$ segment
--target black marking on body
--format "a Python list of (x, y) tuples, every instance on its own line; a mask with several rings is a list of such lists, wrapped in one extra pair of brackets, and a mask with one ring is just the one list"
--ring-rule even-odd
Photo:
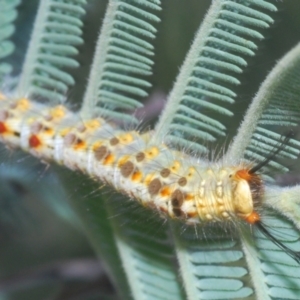
[(183, 216), (182, 215), (183, 213), (181, 209), (176, 207), (174, 207), (173, 210), (174, 215), (177, 217)]
[(182, 192), (178, 189), (177, 189), (172, 193), (171, 198), (171, 200), (172, 206), (177, 208), (181, 207), (181, 206), (183, 203), (184, 197)]

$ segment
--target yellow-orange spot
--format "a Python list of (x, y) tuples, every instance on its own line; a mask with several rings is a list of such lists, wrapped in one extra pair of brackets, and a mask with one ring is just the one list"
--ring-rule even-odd
[(100, 121), (97, 119), (91, 119), (93, 120), (89, 120), (84, 123), (84, 124), (89, 130), (93, 130), (93, 131), (99, 128), (101, 125)]
[(30, 108), (30, 104), (29, 100), (25, 98), (21, 98), (21, 99), (17, 101), (16, 106), (17, 109), (24, 111), (28, 110)]
[(245, 221), (249, 223), (250, 224), (254, 224), (259, 221), (260, 221), (260, 215), (255, 211), (253, 211), (250, 215), (245, 218)]
[(31, 135), (29, 139), (29, 146), (32, 148), (36, 148), (40, 146), (41, 146), (42, 143), (41, 142), (39, 138), (37, 138), (39, 137), (35, 135)]
[(85, 142), (81, 140), (81, 141), (76, 142), (73, 147), (74, 150), (84, 150), (86, 148), (86, 144)]
[(236, 179), (243, 179), (247, 181), (247, 182), (251, 180), (255, 175), (251, 174), (249, 174), (249, 170), (247, 169), (240, 169), (242, 170), (238, 170), (235, 174), (236, 175), (234, 175)]
[(68, 127), (66, 128), (62, 128), (64, 129), (60, 130), (59, 134), (62, 138), (63, 137), (69, 133), (72, 129)]
[(118, 162), (118, 167), (120, 167), (125, 163), (127, 162), (130, 157), (129, 155), (124, 155), (126, 156), (121, 157)]
[(197, 212), (189, 212), (188, 214), (187, 212), (187, 217), (190, 218), (195, 218), (197, 216)]
[(171, 192), (171, 189), (169, 187), (165, 187), (161, 189), (160, 194), (162, 197), (166, 197), (170, 196)]
[(147, 185), (149, 185), (152, 180), (154, 176), (154, 174), (148, 174), (145, 178), (144, 183)]
[(140, 182), (142, 178), (142, 173), (140, 171), (136, 171), (132, 174), (131, 179), (131, 180), (136, 182)]
[(158, 155), (159, 154), (159, 150), (158, 148), (154, 146), (155, 147), (151, 147), (151, 148), (146, 150), (145, 153), (147, 159), (152, 159)]
[(175, 160), (172, 166), (171, 165), (172, 172), (177, 172), (181, 166), (180, 162)]
[(115, 159), (115, 156), (114, 155), (110, 153), (111, 154), (108, 154), (105, 158), (103, 162), (104, 165), (109, 165), (113, 163)]
[(4, 122), (0, 122), (0, 134), (2, 134), (8, 131), (8, 130)]
[(62, 118), (66, 115), (66, 111), (64, 107), (60, 105), (58, 106), (57, 106), (50, 110), (50, 115), (54, 118), (58, 120)]
[(52, 136), (53, 136), (55, 132), (54, 131), (52, 128), (48, 127), (44, 129), (45, 134)]
[(186, 195), (185, 193), (185, 198), (184, 196), (185, 200), (190, 201), (190, 200), (194, 200), (195, 196), (193, 194), (189, 193), (187, 193)]
[(98, 141), (94, 143), (92, 147), (93, 152), (94, 151), (99, 148), (99, 147), (103, 145), (103, 141)]
[[(53, 136), (55, 132), (53, 128), (51, 127), (46, 126), (42, 126), (41, 129), (42, 129), (44, 134), (51, 136)], [(39, 129), (38, 131), (40, 131)]]
[(188, 170), (187, 178), (188, 177), (192, 177), (195, 173), (195, 168), (194, 167), (190, 167)]
[(119, 138), (121, 141), (121, 143), (126, 144), (131, 143), (133, 141), (133, 137), (131, 133), (127, 133), (120, 135)]
[(0, 93), (0, 100), (6, 100), (6, 98), (4, 94)]

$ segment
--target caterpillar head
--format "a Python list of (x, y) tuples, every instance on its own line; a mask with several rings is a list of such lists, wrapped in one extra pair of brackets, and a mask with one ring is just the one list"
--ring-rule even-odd
[(263, 187), (263, 183), (261, 178), (259, 175), (250, 173), (250, 169), (245, 168), (237, 171), (235, 173), (232, 177), (235, 183), (235, 187), (233, 193), (233, 202), (236, 214), (247, 222), (253, 224), (260, 219), (258, 213), (254, 209), (257, 204), (260, 204)]
[(233, 179), (236, 183), (235, 189), (233, 193), (233, 200), (235, 209), (237, 216), (238, 216), (248, 223), (254, 226), (266, 237), (268, 238), (276, 245), (284, 251), (298, 263), (300, 264), (300, 252), (295, 251), (286, 246), (273, 235), (269, 231), (263, 223), (259, 214), (255, 209), (256, 205), (261, 203), (261, 197), (263, 190), (263, 183), (260, 175), (254, 173), (259, 169), (256, 167), (254, 167), (250, 169), (243, 169), (239, 170), (233, 175)]

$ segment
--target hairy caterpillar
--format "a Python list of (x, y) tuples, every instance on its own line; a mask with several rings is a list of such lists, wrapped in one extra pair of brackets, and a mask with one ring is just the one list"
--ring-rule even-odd
[[(226, 162), (218, 163), (199, 163), (197, 159), (171, 149), (165, 144), (155, 145), (150, 142), (151, 133), (140, 134), (136, 131), (128, 131), (116, 130), (112, 125), (100, 118), (88, 120), (78, 120), (78, 116), (62, 106), (50, 108), (38, 103), (33, 102), (25, 98), (15, 99), (9, 99), (0, 93), (0, 140), (10, 147), (19, 147), (44, 160), (53, 160), (74, 170), (80, 170), (95, 179), (110, 184), (117, 190), (135, 199), (144, 206), (154, 209), (162, 215), (181, 220), (187, 224), (199, 224), (215, 222), (242, 220), (247, 223), (255, 226), (266, 236), (298, 262), (300, 262), (300, 253), (291, 250), (270, 234), (263, 224), (258, 209), (260, 208), (264, 185), (261, 176), (256, 173), (268, 160), (256, 165), (239, 162), (230, 165)], [(273, 156), (281, 151), (288, 137), (272, 154)]]

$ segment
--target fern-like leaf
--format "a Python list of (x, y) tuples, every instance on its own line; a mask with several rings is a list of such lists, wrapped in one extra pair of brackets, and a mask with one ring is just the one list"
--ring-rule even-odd
[(1, 60), (5, 58), (13, 52), (14, 48), (13, 42), (8, 39), (11, 37), (15, 30), (13, 23), (17, 16), (16, 6), (20, 4), (20, 0), (1, 0), (0, 5), (1, 9), (0, 10), (0, 84), (3, 83), (3, 78), (7, 75), (12, 71), (12, 67), (9, 63), (1, 62)]
[(53, 104), (61, 102), (65, 99), (66, 93), (75, 82), (73, 78), (68, 71), (69, 68), (77, 68), (80, 64), (72, 57), (78, 53), (77, 46), (83, 43), (81, 36), (82, 33), (81, 28), (83, 24), (80, 18), (85, 12), (83, 6), (86, 4), (86, 0), (72, 0), (67, 2), (60, 0), (43, 0), (40, 4), (32, 35), (23, 67), (22, 74), (18, 87), (18, 93), (22, 95), (26, 94), (50, 100)]
[(234, 86), (240, 83), (237, 77), (247, 64), (245, 57), (253, 55), (257, 47), (252, 40), (264, 38), (258, 31), (262, 28), (268, 28), (273, 19), (267, 13), (277, 10), (272, 4), (264, 0), (252, 1), (244, 0), (239, 2), (228, 0), (226, 1), (214, 1), (207, 14), (181, 69), (173, 89), (169, 97), (167, 106), (156, 128), (154, 139), (165, 140), (180, 147), (188, 147), (201, 152), (207, 152), (207, 146), (202, 144), (215, 141), (217, 137), (225, 135), (225, 126), (214, 117), (224, 115), (229, 117), (233, 114), (227, 105), (234, 102), (235, 95)]
[[(271, 299), (299, 299), (299, 287), (300, 273), (298, 272), (299, 264), (292, 259), (286, 252), (280, 249), (268, 238), (257, 232), (255, 232), (255, 249), (259, 254), (256, 259), (253, 259), (252, 253), (248, 253), (248, 262), (250, 271), (254, 274), (260, 272), (262, 276), (253, 277), (253, 281), (258, 299), (268, 299), (261, 296), (266, 294)], [(286, 245), (296, 251), (300, 246), (300, 236), (299, 231), (296, 230), (294, 224), (281, 216), (275, 216), (273, 214), (271, 219), (267, 219), (265, 226), (268, 226), (274, 233), (278, 235), (279, 240)]]
[(219, 226), (212, 228), (208, 227), (202, 229), (189, 227), (183, 232), (181, 224), (173, 224), (173, 231), (176, 244), (176, 250), (188, 299), (199, 299), (203, 300), (216, 299), (248, 299), (249, 296), (253, 295), (254, 291), (249, 279), (248, 267), (244, 257), (240, 242), (232, 229), (228, 228), (227, 232)]
[[(99, 199), (99, 195), (94, 193), (91, 196), (91, 190), (98, 190), (98, 184), (86, 181), (78, 173), (77, 175), (71, 174), (69, 170), (60, 168), (56, 168), (59, 174), (59, 177), (70, 192), (71, 198), (72, 200), (70, 204), (80, 218), (85, 232), (95, 252), (104, 263), (108, 275), (115, 287), (120, 298), (126, 300), (132, 299), (130, 287), (122, 265), (122, 261), (117, 249), (117, 245), (115, 241), (115, 233), (109, 221), (110, 216), (105, 199)], [(70, 175), (72, 176), (72, 181), (70, 181)]]
[[(194, 147), (202, 152), (207, 151), (207, 146), (197, 142), (210, 142), (225, 133), (225, 127), (219, 120), (215, 120), (210, 112), (231, 116), (231, 111), (225, 105), (234, 101), (233, 85), (238, 84), (237, 76), (246, 65), (245, 57), (253, 54), (256, 47), (252, 40), (263, 38), (257, 27), (266, 28), (273, 20), (265, 13), (275, 10), (274, 6), (263, 0), (214, 1), (171, 94), (170, 103), (161, 119), (154, 137), (157, 142), (168, 140), (174, 145), (185, 146), (192, 140), (191, 134), (196, 137)], [(299, 299), (299, 283), (298, 266), (286, 253), (257, 232), (253, 236), (247, 227), (237, 231), (232, 227), (188, 228), (183, 232), (181, 224), (171, 224), (172, 230), (184, 285), (189, 299), (266, 299)], [(109, 265), (111, 277), (126, 299), (130, 297), (121, 264), (123, 265), (134, 299), (184, 299), (174, 264), (173, 244), (167, 226), (161, 226), (161, 221), (133, 203), (128, 205), (117, 203), (120, 208), (116, 208), (110, 203), (97, 203), (98, 201), (80, 201), (72, 199), (86, 225), (88, 234), (97, 252), (103, 254)], [(111, 0), (98, 44), (82, 112), (84, 117), (89, 117), (95, 112), (110, 118), (116, 118), (133, 123), (135, 119), (120, 113), (122, 109), (131, 110), (139, 106), (137, 99), (143, 97), (149, 84), (139, 77), (150, 74), (152, 45), (148, 42), (156, 32), (148, 21), (156, 22), (158, 18), (148, 11), (159, 11), (158, 1), (134, 0)], [(298, 95), (298, 49), (289, 61), (275, 68), (260, 90), (244, 121), (239, 133), (224, 159), (228, 162), (242, 160), (251, 156), (260, 162), (280, 141), (281, 134), (275, 132), (274, 125), (284, 128), (295, 125), (298, 120), (299, 113), (296, 101)], [(263, 202), (271, 208), (282, 211), (294, 222), (278, 217), (273, 223), (263, 214), (265, 224), (275, 231), (283, 232), (283, 236), (278, 239), (296, 249), (300, 247), (299, 233), (293, 230), (295, 224), (299, 227), (299, 187), (280, 189), (266, 186)], [(58, 77), (56, 82), (47, 72), (37, 74), (40, 81), (32, 80), (36, 68), (27, 73), (31, 79), (26, 83), (23, 74), (19, 88), (30, 89), (31, 93), (49, 97), (47, 87), (66, 91), (57, 82), (67, 82), (64, 76)], [(41, 60), (57, 67), (55, 75), (62, 75), (61, 67), (66, 66), (57, 57), (41, 55), (38, 51), (31, 62), (34, 67)], [(281, 153), (282, 157), (295, 158), (298, 153), (298, 143), (292, 139)], [(270, 168), (282, 169), (284, 165), (272, 160)], [(35, 29), (32, 40), (39, 36), (39, 31)], [(47, 49), (58, 50), (57, 46), (50, 44)], [(286, 103), (280, 102), (282, 98), (289, 99)], [(68, 52), (71, 48), (58, 47)], [(41, 8), (38, 17), (43, 15)], [(121, 197), (118, 202), (125, 201)], [(80, 13), (74, 19), (78, 20)]]
[[(263, 161), (268, 155), (282, 140), (282, 135), (287, 134), (288, 130), (298, 124), (300, 120), (299, 91), (297, 87), (299, 83), (300, 58), (300, 45), (297, 45), (294, 49), (287, 54), (277, 65), (269, 75), (261, 87), (258, 93), (250, 106), (235, 138), (225, 158), (231, 160), (245, 157), (252, 160)], [(300, 152), (300, 142), (294, 139), (291, 139), (281, 152), (276, 155), (276, 160), (279, 158), (286, 158), (293, 159), (297, 158)], [(279, 163), (272, 158), (265, 171), (286, 171), (289, 169), (281, 163)]]
[(150, 83), (143, 78), (150, 75), (153, 62), (150, 58), (153, 54), (153, 47), (150, 42), (155, 37), (156, 29), (151, 23), (156, 23), (160, 19), (155, 15), (160, 9), (160, 1), (156, 0), (134, 0), (130, 1), (120, 0), (110, 0), (109, 4), (97, 44), (89, 82), (84, 99), (82, 110), (82, 114), (86, 116), (96, 112), (101, 115), (113, 119), (121, 120), (126, 123), (136, 123), (137, 119), (131, 114), (135, 109), (142, 106), (138, 100), (147, 96), (146, 88), (150, 87)]
[(110, 213), (116, 241), (123, 264), (133, 295), (134, 299), (168, 299), (181, 300), (185, 299), (184, 294), (181, 288), (180, 280), (174, 262), (176, 258), (174, 252), (167, 225), (161, 222), (154, 213), (141, 209), (137, 203), (126, 204), (120, 209), (120, 201), (127, 201), (119, 196), (117, 204), (107, 203)]

